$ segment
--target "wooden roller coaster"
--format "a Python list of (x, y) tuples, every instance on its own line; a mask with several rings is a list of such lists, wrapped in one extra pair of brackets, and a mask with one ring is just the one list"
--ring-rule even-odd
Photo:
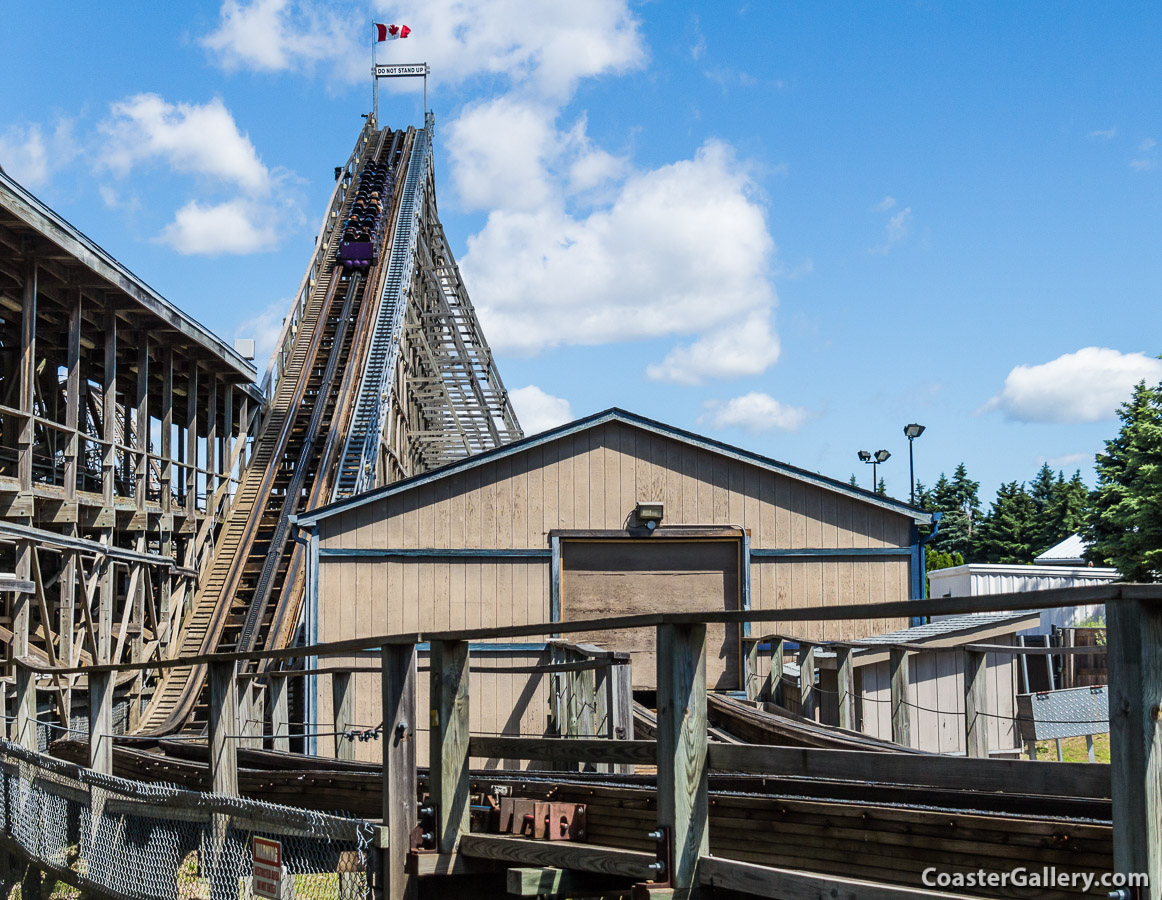
[[(304, 594), (303, 548), (291, 539), (290, 517), (331, 501), (346, 470), (359, 474), (359, 487), (369, 487), (522, 436), (462, 285), (446, 285), (454, 268), (436, 218), (430, 159), (430, 119), (427, 131), (376, 129), (370, 121), (339, 178), (296, 306), (288, 320), (268, 378), (269, 405), (231, 505), (216, 537), (213, 553), (170, 656), (194, 656), (218, 650), (254, 650), (289, 646), (295, 640)], [(342, 231), (366, 166), (385, 163), (395, 175), (376, 264), (364, 271), (345, 268), (337, 258)], [(138, 734), (165, 735), (189, 726), (200, 728), (206, 670), (201, 665), (165, 669), (138, 726)], [(444, 409), (409, 391), (410, 384), (446, 381), (444, 371), (454, 368), (458, 377), (471, 368), (400, 347), (410, 333), (403, 325), (409, 318), (426, 320), (426, 347), (443, 347), (452, 335), (462, 357), (472, 357), (479, 372), (472, 390), (456, 392), (457, 384), (445, 384), (444, 400), (455, 391), (460, 409)], [(430, 303), (433, 283), (456, 296), (456, 311), (446, 302), (434, 317), (411, 309)], [(440, 269), (423, 263), (433, 258), (426, 243), (438, 244)], [(490, 431), (463, 433), (472, 421), (489, 422)], [(459, 442), (448, 437), (449, 421), (461, 431)]]

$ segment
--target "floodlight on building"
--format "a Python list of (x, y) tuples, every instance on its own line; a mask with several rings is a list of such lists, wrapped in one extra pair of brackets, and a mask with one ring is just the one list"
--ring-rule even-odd
[(859, 450), (858, 453), (858, 457), (860, 461), (867, 463), (871, 462), (872, 456), (870, 452), (865, 450)]
[(905, 426), (904, 431), (909, 440), (913, 440), (921, 435), (925, 431), (925, 426), (918, 424), (912, 423)]
[(875, 452), (875, 461), (878, 463), (884, 463), (891, 457), (891, 453), (885, 449), (882, 449)]
[(664, 504), (661, 502), (639, 502), (636, 507), (635, 512), (637, 520), (642, 523), (651, 531), (655, 529), (662, 520), (664, 516)]

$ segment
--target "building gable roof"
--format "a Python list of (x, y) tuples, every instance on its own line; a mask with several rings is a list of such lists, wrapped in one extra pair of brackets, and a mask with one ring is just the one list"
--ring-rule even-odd
[(921, 524), (931, 523), (931, 515), (900, 501), (736, 447), (615, 407), (418, 475), (333, 503), (296, 517), (294, 522), (303, 527), (311, 527), (321, 520), (500, 459), (609, 423), (619, 423), (665, 437), (722, 456), (737, 460), (865, 502), (908, 517)]

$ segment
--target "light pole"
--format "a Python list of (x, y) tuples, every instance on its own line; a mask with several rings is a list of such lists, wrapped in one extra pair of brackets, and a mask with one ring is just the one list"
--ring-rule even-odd
[(911, 505), (915, 506), (915, 481), (914, 474), (913, 441), (925, 431), (925, 426), (918, 424), (912, 423), (905, 426), (904, 432), (909, 441), (910, 492), (910, 498)]
[(878, 464), (885, 462), (890, 458), (891, 453), (885, 449), (881, 449), (872, 454), (871, 452), (864, 450), (857, 451), (857, 455), (860, 461), (873, 465), (873, 479), (872, 492), (874, 493), (878, 488), (878, 480), (877, 476)]

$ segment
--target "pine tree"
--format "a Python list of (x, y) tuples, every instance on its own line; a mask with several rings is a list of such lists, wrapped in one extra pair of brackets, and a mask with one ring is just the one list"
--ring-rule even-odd
[(951, 481), (942, 473), (928, 497), (928, 511), (944, 513), (933, 547), (947, 553), (959, 553), (969, 562), (979, 561), (976, 549), (975, 534), (980, 525), (981, 507), (978, 495), (979, 484), (968, 477), (966, 467), (962, 461), (957, 467)]
[(1056, 477), (1048, 463), (1043, 463), (1035, 478), (1031, 483), (1028, 491), (1035, 508), (1035, 521), (1032, 527), (1031, 540), (1035, 555), (1051, 547), (1061, 539), (1057, 535), (1060, 529), (1060, 524), (1054, 520), (1052, 513), (1053, 506), (1058, 494), (1057, 486), (1062, 477), (1059, 472)]
[(1006, 564), (1028, 564), (1035, 554), (1032, 538), (1036, 528), (1037, 516), (1036, 502), (1024, 485), (1014, 481), (1000, 486), (988, 515), (981, 524), (978, 535), (979, 552), (987, 562)]
[(878, 483), (876, 487), (876, 494), (883, 496), (887, 496), (886, 483), (883, 477), (881, 476)]
[(855, 474), (850, 475), (849, 484), (853, 487), (858, 488), (858, 482)]
[(1098, 485), (1088, 520), (1086, 535), (1092, 544), (1091, 551), (1098, 559), (1116, 567), (1127, 581), (1162, 581), (1162, 383), (1153, 388), (1140, 381), (1131, 398), (1118, 410), (1122, 425), (1117, 437), (1105, 442), (1105, 452), (1097, 455)]

